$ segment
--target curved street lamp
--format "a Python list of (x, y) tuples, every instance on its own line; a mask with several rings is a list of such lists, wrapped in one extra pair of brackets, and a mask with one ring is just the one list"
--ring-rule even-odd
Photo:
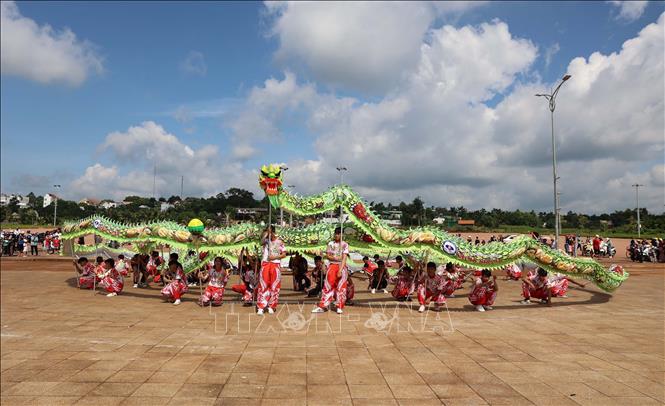
[(549, 94), (536, 94), (537, 97), (543, 97), (548, 101), (551, 114), (551, 129), (552, 151), (553, 177), (554, 214), (555, 220), (555, 242), (554, 247), (558, 249), (558, 244), (560, 229), (558, 212), (559, 213), (557, 189), (557, 183), (558, 179), (556, 161), (556, 147), (554, 133), (554, 113), (556, 105), (556, 97), (560, 89), (564, 82), (571, 78), (571, 75), (565, 74), (556, 88)]

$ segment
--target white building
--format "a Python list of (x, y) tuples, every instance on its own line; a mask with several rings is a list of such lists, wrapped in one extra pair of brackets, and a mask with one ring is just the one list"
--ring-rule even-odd
[(7, 206), (13, 200), (11, 199), (16, 199), (18, 202), (18, 207), (20, 208), (24, 208), (28, 207), (29, 203), (29, 198), (21, 195), (15, 194), (0, 194), (0, 206)]

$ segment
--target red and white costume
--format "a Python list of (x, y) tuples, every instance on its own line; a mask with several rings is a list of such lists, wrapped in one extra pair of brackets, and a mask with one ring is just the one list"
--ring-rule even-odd
[(115, 267), (105, 272), (107, 273), (101, 278), (100, 284), (106, 291), (110, 293), (114, 293), (118, 294), (123, 290), (124, 282), (123, 277)]
[(413, 293), (414, 289), (414, 284), (413, 277), (407, 272), (401, 270), (395, 277), (391, 278), (395, 285), (395, 286), (391, 293), (395, 299), (402, 299)]
[(254, 271), (251, 267), (243, 266), (243, 271), (241, 278), (241, 284), (232, 285), (231, 288), (234, 292), (240, 293), (242, 296), (242, 300), (246, 303), (252, 303), (253, 299), (253, 292), (255, 284), (255, 278)]
[(418, 288), (418, 298), (420, 305), (425, 305), (428, 300), (432, 300), (439, 305), (444, 304), (446, 300), (444, 293), (446, 282), (445, 276), (435, 274), (435, 276), (431, 277), (426, 273), (420, 282)]
[(487, 282), (483, 282), (481, 278), (477, 278), (474, 286), (471, 292), (468, 297), (470, 302), (475, 306), (480, 305), (485, 306), (489, 306), (493, 305), (497, 295), (496, 285), (493, 279), (489, 279)]
[(95, 281), (97, 277), (95, 270), (95, 266), (91, 263), (88, 262), (83, 268), (83, 270), (79, 279), (79, 284), (80, 288), (87, 289), (93, 289), (94, 287)]
[(522, 275), (522, 271), (520, 267), (515, 264), (513, 264), (508, 266), (505, 270), (507, 275), (509, 279), (513, 280), (517, 280), (521, 279)]
[(126, 260), (118, 260), (116, 263), (116, 268), (120, 274), (120, 275), (124, 277), (128, 276), (129, 269), (129, 265)]
[(223, 269), (217, 271), (214, 267), (209, 270), (209, 280), (208, 285), (200, 298), (199, 303), (202, 306), (206, 306), (212, 302), (212, 305), (218, 306), (222, 304), (225, 286), (228, 281), (228, 273)]
[(321, 308), (327, 308), (332, 302), (336, 298), (336, 305), (338, 309), (343, 309), (347, 299), (348, 273), (346, 268), (340, 270), (341, 264), (341, 259), (344, 254), (349, 255), (349, 246), (345, 241), (339, 242), (332, 241), (327, 244), (327, 256), (339, 257), (340, 261), (330, 261), (328, 266), (320, 301), (318, 305)]
[(523, 282), (522, 287), (522, 293), (525, 300), (533, 297), (539, 299), (548, 299), (548, 288), (549, 280), (547, 276), (542, 277), (535, 273), (529, 272), (528, 277), (532, 284), (534, 285), (535, 289), (530, 287), (526, 282)]
[(186, 281), (186, 277), (182, 268), (178, 267), (174, 275), (172, 275), (172, 281), (168, 284), (161, 290), (161, 294), (167, 299), (173, 299), (174, 301), (180, 299), (184, 293), (188, 292), (188, 287)]
[(277, 307), (281, 286), (281, 270), (280, 266), (281, 260), (277, 259), (269, 260), (271, 256), (278, 256), (286, 252), (283, 242), (276, 238), (274, 241), (265, 240), (264, 244), (260, 278), (257, 293), (257, 305), (259, 309), (264, 309), (267, 307), (274, 309)]
[(370, 280), (374, 271), (374, 270), (378, 268), (378, 265), (371, 260), (367, 260), (369, 261), (363, 266), (365, 273), (369, 276)]
[(161, 259), (158, 257), (155, 258), (151, 257), (146, 265), (146, 269), (149, 275), (152, 276), (159, 274), (159, 270), (158, 269), (159, 265), (161, 265)]
[(566, 294), (569, 286), (569, 282), (565, 275), (558, 274), (549, 280), (548, 286), (551, 292), (551, 297), (564, 297)]

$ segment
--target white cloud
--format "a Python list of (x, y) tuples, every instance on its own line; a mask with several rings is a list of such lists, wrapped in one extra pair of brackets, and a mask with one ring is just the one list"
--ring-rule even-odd
[(273, 18), (271, 34), (278, 37), (280, 45), (276, 55), (277, 59), (284, 62), (291, 58), (301, 61), (310, 68), (314, 78), (334, 85), (367, 91), (379, 92), (391, 87), (400, 80), (403, 73), (418, 63), (418, 48), (428, 28), (436, 16), (435, 8), (429, 3), (409, 2), (267, 2), (268, 15)]
[(548, 68), (552, 61), (552, 59), (560, 50), (560, 46), (558, 42), (551, 45), (551, 46), (546, 49), (544, 57), (545, 59), (545, 66)]
[[(264, 133), (279, 137), (285, 115), (305, 116), (308, 130), (318, 136), (315, 141), (316, 157), (289, 162), (288, 183), (294, 183), (300, 193), (315, 193), (338, 181), (334, 167), (342, 163), (349, 168), (347, 180), (370, 200), (409, 201), (419, 194), (430, 204), (550, 210), (552, 197), (549, 112), (545, 103), (533, 96), (552, 86), (525, 76), (536, 59), (538, 49), (529, 41), (513, 37), (505, 23), (496, 21), (475, 27), (443, 27), (430, 33), (428, 41), (420, 45), (418, 65), (380, 101), (366, 102), (319, 92), (310, 84), (299, 84), (292, 74), (252, 93), (258, 100), (267, 94), (281, 94), (257, 109), (255, 101), (243, 114), (254, 113), (252, 121), (270, 129)], [(626, 42), (621, 51), (607, 55), (597, 53), (570, 61), (569, 70), (573, 78), (562, 87), (556, 112), (556, 132), (559, 155), (561, 201), (564, 209), (593, 212), (625, 208), (633, 204), (625, 196), (635, 178), (656, 178), (659, 169), (643, 169), (645, 163), (662, 160), (663, 150), (663, 19), (662, 15), (658, 22), (645, 27), (638, 36)], [(644, 190), (643, 202), (653, 210), (662, 211), (662, 189)], [(496, 107), (488, 107), (484, 102), (509, 91)], [(268, 87), (287, 89), (283, 92), (265, 91)], [(275, 105), (282, 106), (279, 115), (272, 115)]]
[(615, 15), (615, 19), (630, 22), (636, 21), (638, 19), (642, 16), (648, 4), (648, 1), (618, 1), (615, 0), (607, 2), (618, 9), (618, 13)]
[(180, 64), (180, 69), (185, 73), (200, 76), (205, 76), (207, 72), (207, 67), (203, 53), (196, 51), (190, 51), (184, 60)]
[(73, 86), (79, 86), (93, 73), (99, 74), (103, 72), (102, 58), (91, 43), (79, 40), (73, 32), (68, 28), (58, 31), (47, 25), (40, 26), (32, 19), (22, 16), (15, 2), (4, 1), (0, 3), (0, 42), (1, 66), (2, 74), (18, 76), (38, 82), (47, 84), (60, 82)]
[(188, 195), (213, 195), (234, 186), (256, 189), (255, 173), (243, 169), (239, 164), (231, 162), (220, 155), (217, 146), (205, 145), (197, 149), (187, 145), (156, 123), (149, 121), (137, 126), (130, 127), (126, 132), (115, 132), (108, 134), (100, 149), (111, 153), (113, 165), (107, 166), (99, 162), (87, 168), (84, 174), (73, 181), (68, 189), (76, 197), (112, 197), (118, 199), (128, 195), (136, 194), (146, 196), (152, 196), (153, 170), (155, 163), (157, 168), (156, 187), (158, 196), (167, 196), (179, 194), (180, 186), (180, 175), (185, 177), (185, 188)]

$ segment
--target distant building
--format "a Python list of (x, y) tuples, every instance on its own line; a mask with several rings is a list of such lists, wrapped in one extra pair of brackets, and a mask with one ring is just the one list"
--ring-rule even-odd
[(160, 209), (161, 212), (164, 212), (174, 207), (174, 205), (167, 202), (161, 202)]
[(394, 226), (400, 226), (402, 225), (401, 220), (402, 215), (402, 211), (398, 210), (390, 210), (382, 212), (379, 215), (384, 222), (389, 225)]
[(84, 198), (79, 201), (78, 204), (81, 205), (99, 206), (101, 202), (99, 199), (89, 198)]
[(111, 201), (105, 201), (101, 203), (100, 206), (101, 207), (107, 210), (109, 209), (118, 207), (118, 206), (122, 204), (117, 202)]
[(9, 205), (12, 200), (16, 198), (19, 209), (20, 208), (24, 208), (28, 207), (29, 203), (29, 198), (21, 195), (15, 194), (0, 194), (0, 206), (5, 206)]
[(474, 226), (475, 224), (475, 220), (467, 219), (462, 219), (458, 220), (457, 224), (461, 226)]
[(446, 220), (446, 218), (444, 217), (437, 217), (432, 220), (434, 224), (441, 225), (441, 224), (445, 224)]

